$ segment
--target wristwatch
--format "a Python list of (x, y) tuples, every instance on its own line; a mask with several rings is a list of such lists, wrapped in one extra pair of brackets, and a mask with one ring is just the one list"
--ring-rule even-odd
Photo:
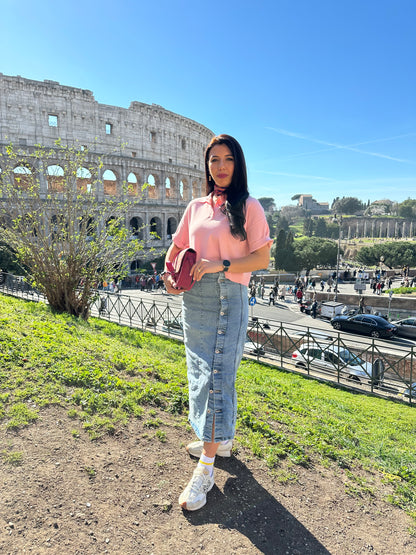
[(223, 260), (222, 265), (223, 263), (223, 272), (227, 272), (229, 268), (231, 263), (230, 262), (229, 260)]

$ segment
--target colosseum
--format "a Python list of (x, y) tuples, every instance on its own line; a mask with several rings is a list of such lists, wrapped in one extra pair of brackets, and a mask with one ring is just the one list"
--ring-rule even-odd
[[(169, 111), (158, 105), (132, 101), (128, 109), (98, 103), (91, 91), (62, 85), (51, 80), (37, 81), (16, 76), (7, 76), (0, 73), (0, 149), (10, 142), (21, 147), (33, 148), (37, 144), (52, 148), (59, 138), (65, 146), (80, 148), (87, 147), (97, 158), (102, 157), (105, 161), (100, 178), (102, 185), (98, 192), (99, 200), (122, 194), (122, 184), (128, 184), (129, 188), (137, 197), (126, 217), (126, 224), (141, 238), (148, 249), (154, 247), (159, 254), (168, 247), (176, 227), (189, 200), (204, 194), (204, 173), (203, 154), (206, 146), (213, 135), (212, 131), (195, 121)], [(131, 271), (138, 269), (143, 261), (131, 261)], [(142, 195), (140, 186), (145, 183), (149, 184)], [(47, 178), (40, 188), (48, 189)], [(154, 231), (159, 238), (155, 240)]]

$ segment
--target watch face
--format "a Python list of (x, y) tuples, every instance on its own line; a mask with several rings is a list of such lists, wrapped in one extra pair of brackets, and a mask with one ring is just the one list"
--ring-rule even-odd
[(225, 267), (229, 267), (230, 265), (230, 261), (228, 260), (223, 260), (223, 266)]

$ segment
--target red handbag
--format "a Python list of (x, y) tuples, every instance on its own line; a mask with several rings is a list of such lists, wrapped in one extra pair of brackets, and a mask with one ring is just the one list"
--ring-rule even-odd
[(190, 290), (196, 281), (190, 276), (190, 271), (192, 267), (196, 262), (196, 251), (190, 247), (179, 252), (174, 259), (173, 262), (166, 262), (166, 268), (173, 278), (174, 282), (172, 286), (176, 289), (185, 291)]

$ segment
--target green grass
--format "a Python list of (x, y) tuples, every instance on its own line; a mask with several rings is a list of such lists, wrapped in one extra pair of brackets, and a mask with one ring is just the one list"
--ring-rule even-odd
[(416, 293), (416, 288), (414, 287), (400, 287), (398, 288), (394, 288), (383, 291), (383, 293), (387, 293), (390, 291), (391, 291), (396, 294), (400, 294), (407, 295)]
[[(166, 441), (166, 435), (161, 428), (164, 412), (176, 415), (178, 426), (185, 426), (188, 402), (184, 346), (178, 342), (95, 319), (88, 322), (52, 313), (46, 305), (0, 296), (0, 423), (2, 436), (34, 424), (41, 415), (42, 406), (61, 405), (71, 421), (73, 442), (78, 440), (80, 430), (84, 428), (93, 440), (105, 434), (113, 434), (133, 419), (142, 419), (146, 432), (162, 442)], [(413, 407), (373, 397), (346, 392), (335, 387), (250, 361), (243, 361), (238, 374), (237, 384), (239, 403), (237, 430), (237, 443), (248, 448), (254, 456), (263, 459), (278, 481), (287, 482), (296, 481), (296, 467), (334, 468), (343, 473), (347, 481), (346, 494), (357, 496), (377, 495), (377, 484), (381, 480), (389, 484), (392, 491), (390, 501), (405, 510), (416, 519), (416, 461), (414, 455), (416, 427), (416, 413)], [(3, 464), (24, 464), (21, 454), (2, 451)]]

